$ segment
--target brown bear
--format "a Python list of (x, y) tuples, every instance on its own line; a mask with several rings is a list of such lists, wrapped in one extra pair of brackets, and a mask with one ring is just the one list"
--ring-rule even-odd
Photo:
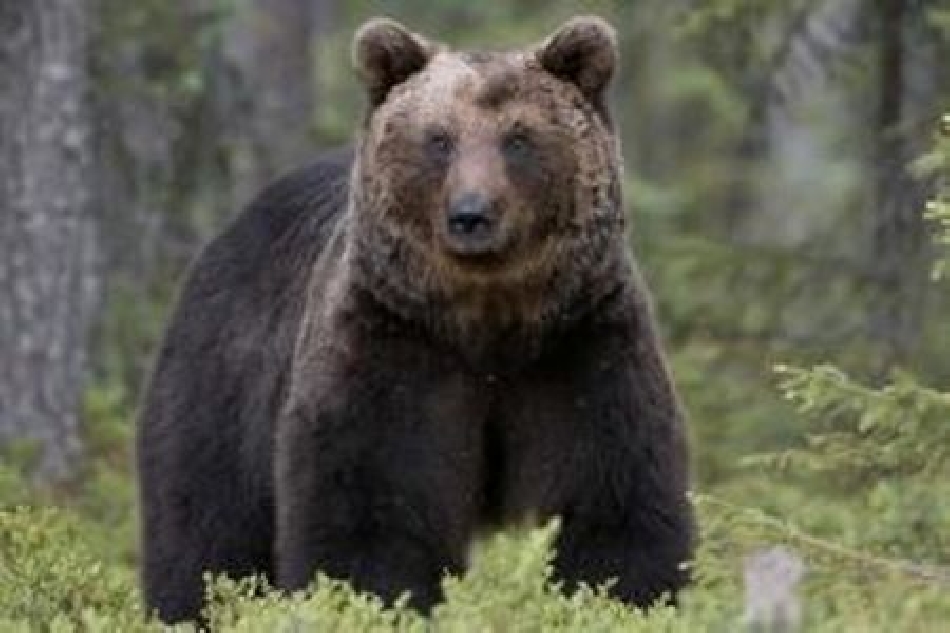
[(409, 590), (412, 604), (425, 611), (440, 598), (440, 577), (463, 571), (472, 540), (489, 529), (560, 516), (555, 571), (566, 587), (615, 579), (611, 593), (633, 605), (645, 605), (682, 587), (694, 540), (683, 417), (654, 327), (648, 291), (638, 276), (625, 235), (619, 150), (605, 95), (617, 58), (614, 32), (599, 18), (574, 18), (541, 44), (518, 52), (455, 53), (385, 19), (369, 21), (354, 37), (354, 62), (368, 90), (369, 109), (355, 150), (334, 153), (272, 185), (197, 258), (163, 343), (143, 407), (137, 438), (143, 533), (143, 581), (147, 606), (169, 622), (198, 616), (202, 595), (202, 572), (267, 575), (279, 588), (300, 588), (322, 572), (390, 600)]

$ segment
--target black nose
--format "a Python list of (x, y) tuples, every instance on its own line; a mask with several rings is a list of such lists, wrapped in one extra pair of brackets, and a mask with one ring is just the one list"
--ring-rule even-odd
[(457, 237), (466, 237), (475, 236), (489, 232), (492, 227), (491, 204), (485, 196), (474, 193), (468, 193), (461, 196), (450, 205), (448, 216), (448, 229), (450, 234)]

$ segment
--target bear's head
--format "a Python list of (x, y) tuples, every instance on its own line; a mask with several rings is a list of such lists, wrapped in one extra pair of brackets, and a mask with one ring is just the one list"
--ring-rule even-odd
[(541, 44), (513, 52), (453, 52), (385, 18), (371, 21), (358, 30), (353, 43), (353, 61), (368, 93), (369, 109), (357, 150), (351, 190), (352, 257), (371, 290), (394, 309), (456, 335), (489, 330), (533, 330), (569, 317), (581, 305), (592, 305), (617, 277), (615, 267), (625, 258), (618, 144), (604, 98), (618, 58), (613, 29), (600, 18), (583, 17), (569, 21)]

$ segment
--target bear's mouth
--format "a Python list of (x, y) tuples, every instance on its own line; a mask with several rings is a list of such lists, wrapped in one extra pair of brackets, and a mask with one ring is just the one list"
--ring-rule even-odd
[(499, 237), (494, 229), (487, 227), (482, 227), (473, 231), (462, 234), (447, 234), (444, 245), (451, 255), (460, 260), (469, 261), (489, 260), (497, 258), (499, 254)]
[(495, 268), (505, 265), (510, 258), (513, 242), (501, 227), (493, 226), (481, 226), (472, 231), (467, 231), (461, 234), (454, 234), (447, 230), (442, 232), (441, 246), (446, 255), (455, 262), (467, 267), (486, 269)]

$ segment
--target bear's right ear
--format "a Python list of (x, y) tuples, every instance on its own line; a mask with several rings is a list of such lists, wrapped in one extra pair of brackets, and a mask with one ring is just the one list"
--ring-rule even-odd
[(374, 18), (359, 28), (354, 37), (352, 47), (353, 64), (366, 87), (372, 107), (380, 105), (386, 98), (392, 88), (408, 79), (411, 75), (423, 69), (439, 48), (424, 38), (411, 32), (402, 25), (392, 20), (384, 18)]

